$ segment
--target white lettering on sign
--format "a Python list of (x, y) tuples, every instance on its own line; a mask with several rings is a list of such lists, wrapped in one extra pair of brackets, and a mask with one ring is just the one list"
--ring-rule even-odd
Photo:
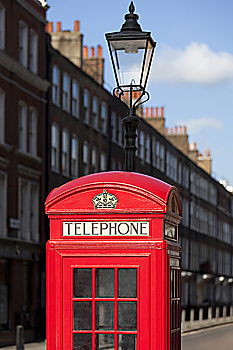
[(134, 221), (130, 222), (128, 221), (122, 221), (92, 222), (89, 221), (87, 222), (82, 221), (78, 222), (74, 222), (68, 221), (70, 222), (63, 222), (63, 236), (90, 236), (88, 237), (105, 236), (112, 237), (119, 236), (123, 237), (124, 236), (135, 236), (133, 237), (149, 236), (149, 221)]

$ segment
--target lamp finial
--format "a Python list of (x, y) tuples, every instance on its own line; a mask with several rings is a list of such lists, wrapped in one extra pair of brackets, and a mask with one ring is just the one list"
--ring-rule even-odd
[(132, 0), (129, 6), (129, 10), (130, 14), (133, 14), (135, 10), (135, 7), (133, 2)]

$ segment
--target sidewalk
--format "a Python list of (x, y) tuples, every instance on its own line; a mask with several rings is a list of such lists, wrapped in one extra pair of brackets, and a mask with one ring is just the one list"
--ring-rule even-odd
[[(25, 344), (24, 347), (25, 350), (46, 350), (45, 342), (40, 342), (42, 343), (35, 343)], [(16, 346), (8, 346), (10, 347), (6, 347), (0, 348), (0, 350), (16, 350)]]

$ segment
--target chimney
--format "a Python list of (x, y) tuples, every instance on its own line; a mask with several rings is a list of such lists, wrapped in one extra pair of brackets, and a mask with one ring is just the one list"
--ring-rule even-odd
[(210, 150), (204, 150), (203, 155), (201, 154), (198, 155), (197, 160), (197, 165), (205, 171), (210, 175), (211, 175), (212, 171), (212, 161), (211, 154)]
[[(189, 153), (189, 147), (188, 136), (185, 132), (185, 127), (183, 126), (175, 126), (173, 130), (173, 128), (170, 129), (166, 135), (166, 138), (178, 149), (187, 156)], [(162, 110), (163, 106), (161, 109), (161, 114), (164, 115), (164, 111)]]
[(46, 26), (46, 30), (48, 33), (52, 33), (53, 31), (53, 22), (48, 22)]
[(83, 46), (83, 57), (84, 59), (89, 57), (88, 48), (87, 46)]
[(156, 117), (160, 116), (158, 114), (158, 107), (156, 107)]
[(147, 106), (145, 109), (145, 116), (148, 117), (149, 113), (149, 108)]
[(56, 25), (56, 32), (61, 32), (62, 30), (62, 26), (61, 22), (57, 22)]
[(93, 47), (91, 47), (91, 57), (94, 58), (95, 56), (95, 48)]
[(75, 20), (74, 25), (74, 32), (80, 32), (80, 21), (79, 20)]
[(103, 46), (99, 45), (97, 47), (97, 56), (100, 58), (104, 57), (103, 56), (102, 51), (102, 47)]
[(160, 117), (163, 118), (164, 118), (164, 107), (161, 107), (160, 112), (161, 110), (161, 114)]
[[(148, 119), (145, 120), (155, 129), (160, 133), (163, 135), (165, 130), (164, 131), (165, 124), (165, 120), (159, 115), (159, 111), (159, 107), (149, 107), (151, 108), (146, 107), (145, 111), (147, 112), (145, 114), (144, 112), (144, 117)], [(163, 106), (160, 110), (162, 110), (162, 114), (164, 115), (164, 110)]]

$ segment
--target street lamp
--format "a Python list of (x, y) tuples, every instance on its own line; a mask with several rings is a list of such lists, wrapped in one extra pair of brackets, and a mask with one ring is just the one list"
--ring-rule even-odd
[[(146, 89), (154, 51), (156, 43), (151, 36), (151, 32), (143, 32), (138, 22), (139, 16), (134, 13), (135, 8), (132, 0), (129, 7), (129, 14), (125, 14), (125, 22), (119, 32), (107, 33), (106, 38), (108, 45), (114, 73), (117, 85), (113, 94), (121, 99), (125, 93), (129, 93), (129, 109), (128, 114), (122, 121), (124, 125), (126, 141), (125, 144), (125, 170), (132, 171), (135, 169), (136, 136), (136, 130), (139, 123), (139, 119), (136, 115), (136, 108), (149, 99), (149, 95)], [(137, 97), (135, 101), (133, 101), (133, 97), (134, 93)]]

